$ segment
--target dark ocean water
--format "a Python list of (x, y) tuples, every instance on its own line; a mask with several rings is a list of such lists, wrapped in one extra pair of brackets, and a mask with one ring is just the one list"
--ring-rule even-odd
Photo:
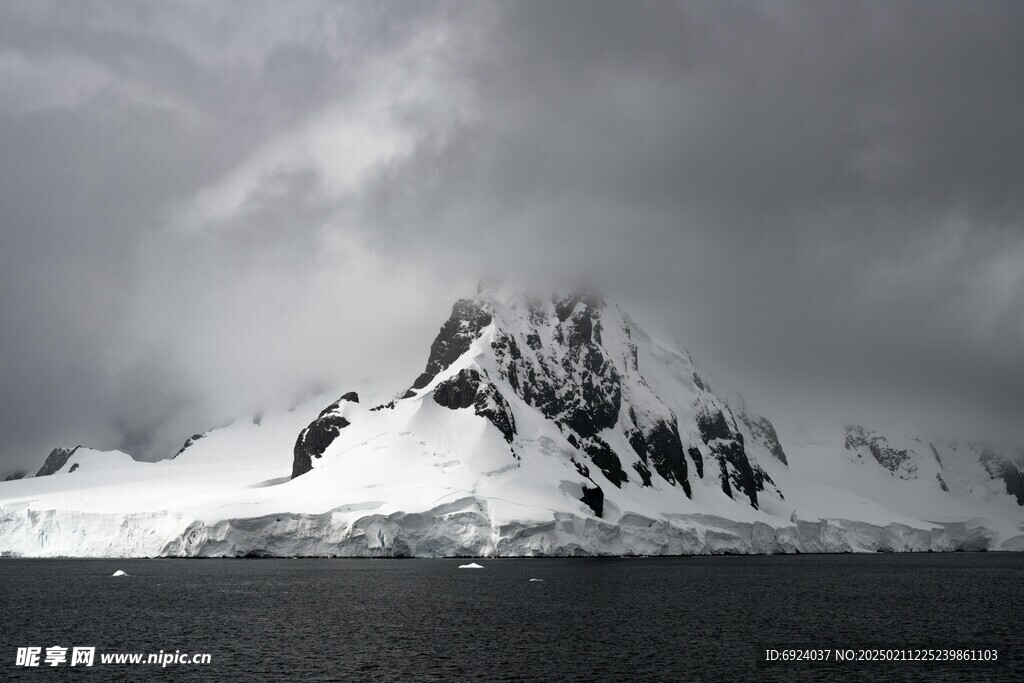
[[(870, 555), (620, 559), (480, 560), (484, 570), (457, 570), (466, 560), (0, 560), (0, 680), (192, 680), (201, 681), (322, 680), (815, 680), (1024, 681), (1022, 650), (1024, 554), (982, 554)], [(954, 663), (892, 662), (810, 664), (762, 662), (764, 649), (796, 647), (831, 648), (998, 648), (999, 662)], [(14, 667), (18, 646), (96, 646), (97, 660), (92, 668)], [(210, 653), (211, 665), (102, 665), (101, 652), (160, 652)], [(128, 578), (111, 578), (117, 568), (130, 573)]]

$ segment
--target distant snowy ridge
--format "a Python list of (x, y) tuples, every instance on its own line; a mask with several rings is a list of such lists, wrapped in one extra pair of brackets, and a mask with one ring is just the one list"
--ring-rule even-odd
[(36, 476), (0, 484), (0, 554), (31, 556), (498, 556), (993, 550), (1024, 550), (1024, 465), (1019, 457), (986, 446), (880, 435), (858, 425), (816, 443), (782, 442), (771, 420), (717, 394), (684, 351), (655, 340), (614, 304), (587, 290), (547, 294), (509, 285), (482, 285), (475, 297), (458, 301), (430, 348), (425, 369), (400, 396), (370, 386), (238, 422), (191, 437), (173, 459), (143, 464), (122, 453), (57, 448)]

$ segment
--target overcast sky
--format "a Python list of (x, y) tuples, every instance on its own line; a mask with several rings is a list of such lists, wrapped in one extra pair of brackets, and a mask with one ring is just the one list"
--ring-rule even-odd
[(1024, 436), (1024, 50), (1024, 4), (1018, 2), (452, 3), (56, 3), (0, 2), (0, 468), (37, 464), (53, 446), (83, 443), (152, 458), (170, 455), (188, 435), (266, 405), (286, 404), (320, 388), (356, 389), (375, 380), (406, 386), (418, 373), (454, 298), (471, 294), (478, 276), (496, 265), (593, 278), (660, 334), (678, 339), (708, 373), (787, 429), (821, 419), (891, 421)]

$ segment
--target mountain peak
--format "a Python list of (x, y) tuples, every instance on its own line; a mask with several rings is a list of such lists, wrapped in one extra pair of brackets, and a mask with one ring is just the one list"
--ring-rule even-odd
[(51, 475), (63, 468), (71, 457), (81, 446), (79, 445), (72, 448), (62, 447), (54, 448), (47, 457), (44, 463), (35, 476), (39, 477)]
[[(454, 411), (468, 409), (491, 424), (516, 462), (531, 458), (536, 445), (523, 436), (546, 431), (572, 464), (582, 488), (580, 499), (598, 514), (603, 512), (607, 488), (631, 487), (673, 490), (690, 499), (698, 484), (758, 508), (760, 495), (775, 484), (748, 454), (743, 431), (782, 463), (786, 462), (771, 423), (757, 415), (738, 421), (726, 401), (716, 396), (694, 370), (689, 355), (654, 342), (640, 327), (593, 288), (579, 287), (556, 290), (491, 278), (482, 280), (474, 297), (456, 301), (432, 343), (425, 368), (398, 402), (380, 408), (404, 410), (404, 402), (428, 401)], [(302, 434), (296, 446), (295, 477), (317, 467), (317, 462), (355, 418), (339, 415), (332, 405)], [(310, 435), (316, 436), (315, 453), (306, 453)], [(369, 421), (388, 419), (366, 415)]]
[[(548, 289), (505, 283), (483, 283), (473, 296), (457, 301), (431, 344), (423, 371), (403, 397), (377, 405), (362, 402), (367, 392), (336, 392), (253, 421), (249, 417), (191, 438), (181, 457), (158, 464), (139, 463), (124, 453), (58, 449), (48, 459), (54, 475), (4, 483), (0, 510), (8, 525), (0, 553), (95, 555), (116, 550), (124, 555), (536, 555), (1024, 549), (1024, 464), (1015, 454), (976, 443), (906, 438), (857, 426), (834, 434), (838, 441), (788, 443), (784, 452), (773, 424), (742, 400), (723, 397), (696, 368), (687, 351), (652, 338), (618, 306), (588, 289)], [(108, 529), (112, 513), (126, 531), (115, 546), (96, 528)], [(54, 511), (43, 520), (22, 513), (26, 505)], [(132, 483), (111, 503), (111, 482)]]

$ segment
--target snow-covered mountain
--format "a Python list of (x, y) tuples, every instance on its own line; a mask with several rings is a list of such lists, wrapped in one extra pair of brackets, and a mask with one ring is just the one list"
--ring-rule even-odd
[(155, 463), (136, 462), (124, 453), (57, 448), (35, 477), (0, 483), (0, 553), (15, 555), (243, 556), (248, 555), (558, 555), (1024, 549), (1024, 458), (980, 445), (896, 438), (854, 426), (830, 439), (781, 441), (774, 424), (741, 402), (727, 402), (697, 370), (688, 354), (652, 338), (615, 305), (586, 290), (547, 296), (515, 286), (482, 285), (475, 297), (458, 301), (430, 348), (425, 369), (404, 394), (354, 386), (334, 401), (323, 397), (293, 409), (272, 411), (191, 437), (174, 458)]

